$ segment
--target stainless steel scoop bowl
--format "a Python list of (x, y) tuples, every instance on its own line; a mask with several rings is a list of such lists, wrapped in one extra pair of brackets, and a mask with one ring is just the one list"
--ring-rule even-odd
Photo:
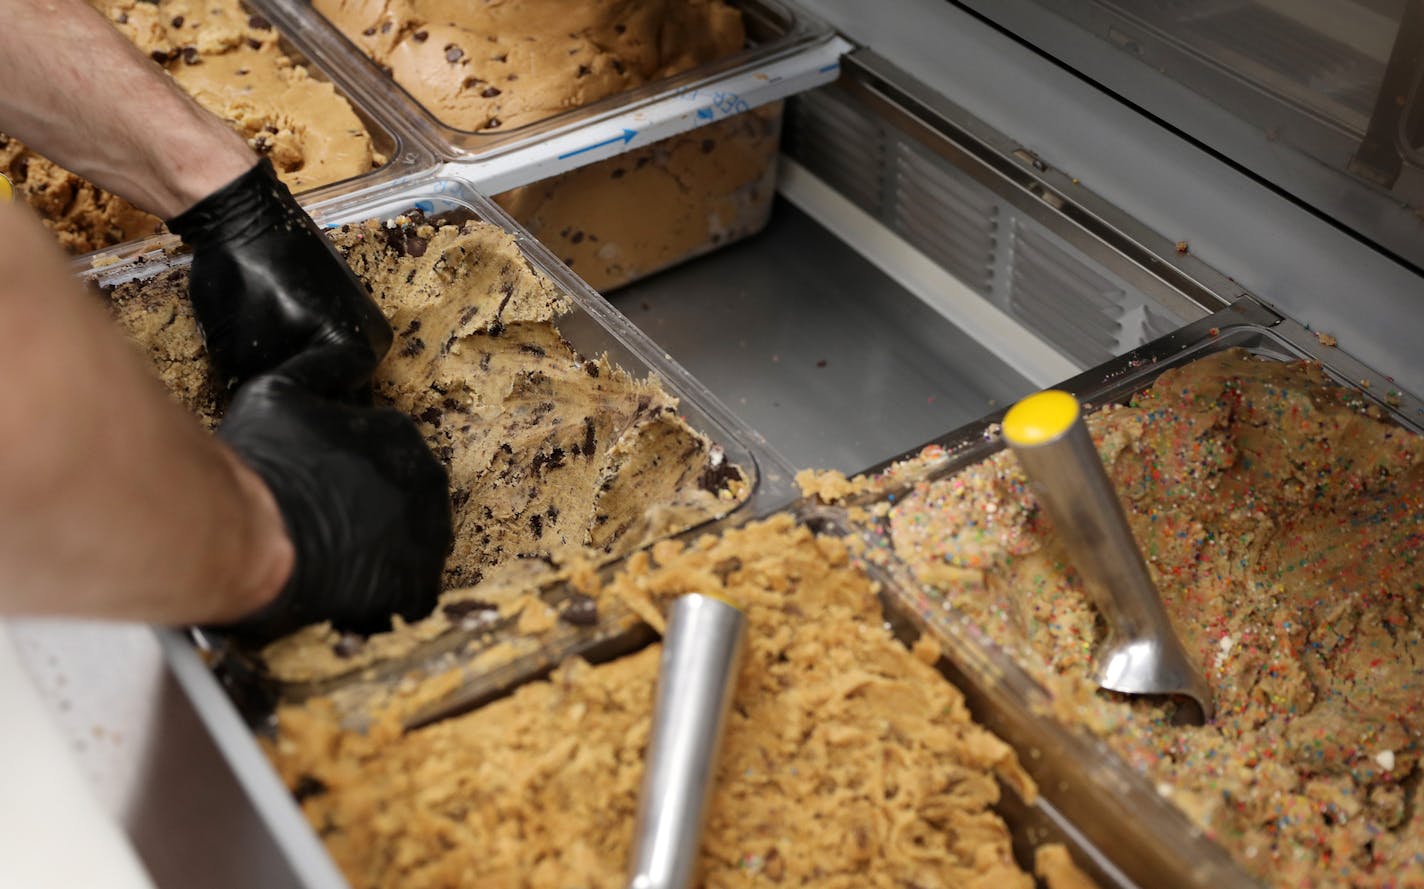
[(1068, 393), (1052, 390), (1024, 398), (1005, 415), (1003, 438), (1016, 455), (1087, 590), (1108, 625), (1109, 632), (1096, 654), (1098, 684), (1105, 689), (1130, 694), (1184, 696), (1196, 702), (1205, 721), (1213, 719), (1212, 691), (1179, 640), (1127, 522), (1123, 509), (1086, 427), (1078, 400)]

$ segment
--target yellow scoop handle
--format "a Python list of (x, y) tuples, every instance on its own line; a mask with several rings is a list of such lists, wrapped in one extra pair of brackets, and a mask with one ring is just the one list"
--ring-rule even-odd
[(11, 201), (13, 197), (13, 187), (9, 179), (0, 173), (0, 204), (7, 203)]

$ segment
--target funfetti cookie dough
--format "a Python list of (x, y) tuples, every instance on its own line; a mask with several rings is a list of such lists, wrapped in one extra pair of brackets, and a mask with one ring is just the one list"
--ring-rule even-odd
[[(1234, 348), (1168, 371), (1127, 407), (1108, 407), (1087, 420), (1178, 633), (1212, 685), (1218, 716), (1208, 727), (1174, 725), (1172, 707), (1146, 700), (1111, 699), (1094, 691), (1091, 660), (1105, 630), (1011, 454), (1006, 451), (959, 473), (915, 485), (910, 493), (880, 507), (890, 531), (884, 543), (925, 583), (982, 626), (1056, 693), (1056, 715), (1097, 732), (1257, 875), (1274, 886), (1424, 886), (1424, 819), (1413, 804), (1424, 725), (1424, 639), (1420, 632), (1424, 574), (1424, 440), (1397, 425), (1353, 390), (1334, 384), (1315, 363), (1269, 361)], [(818, 486), (832, 495), (876, 489), (877, 481)]]

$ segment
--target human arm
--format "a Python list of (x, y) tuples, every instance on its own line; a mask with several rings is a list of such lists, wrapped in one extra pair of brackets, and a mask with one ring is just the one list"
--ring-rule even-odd
[(64, 167), (164, 218), (173, 217), (251, 168), (257, 160), (241, 136), (179, 89), (162, 69), (145, 56), (84, 0), (0, 0), (0, 128), (25, 142)]
[(295, 554), (268, 486), (231, 451), (207, 434), (165, 394), (95, 301), (69, 276), (61, 256), (42, 228), (18, 206), (0, 206), (0, 377), (0, 436), (6, 457), (0, 461), (0, 610), (12, 613), (70, 614), (172, 623), (232, 621), (260, 609), (275, 598), (290, 574)]
[(208, 435), (163, 392), (132, 349), (116, 333), (95, 299), (72, 279), (42, 229), (19, 208), (0, 206), (0, 406), (0, 436), (6, 455), (0, 466), (0, 613), (67, 614), (160, 622), (221, 624), (260, 641), (321, 619), (357, 632), (383, 629), (393, 612), (414, 620), (433, 608), (451, 532), (447, 478), (409, 418), (392, 409), (355, 405), (317, 396), (310, 383), (329, 371), (323, 355), (339, 348), (326, 343), (255, 378), (236, 391), (215, 437)]

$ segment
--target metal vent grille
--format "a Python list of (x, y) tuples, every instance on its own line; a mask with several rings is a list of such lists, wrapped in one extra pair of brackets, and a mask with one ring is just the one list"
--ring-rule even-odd
[(868, 212), (881, 215), (884, 163), (884, 135), (878, 123), (863, 116), (847, 104), (833, 100), (824, 90), (804, 94), (789, 106), (784, 137), (786, 151), (818, 176)]
[(1021, 223), (1015, 226), (1013, 248), (1009, 265), (1010, 286), (1006, 294), (1008, 311), (1038, 334), (1056, 345), (1080, 364), (1089, 365), (1106, 360), (1116, 352), (1123, 328), (1121, 320), (1127, 309), (1124, 290), (1050, 241), (1046, 233), (1025, 228)]
[(956, 278), (1039, 335), (1069, 359), (1084, 367), (1098, 364), (1178, 328), (1189, 321), (1158, 304), (1006, 202), (970, 176), (894, 128), (865, 113), (828, 87), (793, 98), (788, 112), (785, 149), (790, 156)]
[(999, 206), (984, 191), (954, 178), (918, 147), (901, 142), (894, 146), (895, 167), (887, 221), (895, 231), (953, 275), (981, 292), (992, 288)]

